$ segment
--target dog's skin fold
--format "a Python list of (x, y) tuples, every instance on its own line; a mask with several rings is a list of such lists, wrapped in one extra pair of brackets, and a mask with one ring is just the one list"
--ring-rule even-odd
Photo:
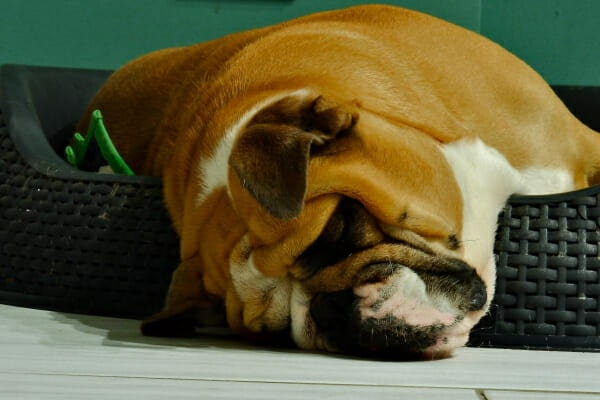
[(539, 75), (511, 54), (475, 33), (423, 14), (390, 6), (362, 6), (311, 15), (270, 27), (235, 34), (193, 46), (161, 50), (136, 59), (114, 73), (92, 101), (77, 129), (85, 128), (91, 110), (99, 108), (118, 150), (136, 173), (162, 176), (165, 202), (181, 241), (181, 263), (175, 270), (164, 309), (144, 322), (142, 332), (152, 335), (188, 335), (198, 326), (226, 324), (239, 334), (266, 341), (288, 334), (299, 347), (365, 354), (423, 354), (428, 357), (443, 357), (466, 343), (469, 331), (487, 310), (493, 296), (495, 277), (493, 246), (496, 217), (510, 194), (538, 194), (577, 189), (595, 183), (600, 162), (600, 142), (597, 134), (574, 118)]

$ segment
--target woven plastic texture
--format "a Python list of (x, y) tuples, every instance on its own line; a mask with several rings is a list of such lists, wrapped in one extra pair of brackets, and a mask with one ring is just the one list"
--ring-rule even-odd
[[(2, 71), (3, 89), (28, 92), (6, 99), (6, 93), (0, 92), (1, 104), (12, 112), (10, 117), (0, 116), (0, 302), (62, 311), (117, 316), (144, 317), (161, 308), (172, 270), (178, 265), (178, 243), (163, 205), (160, 180), (141, 177), (127, 178), (74, 171), (58, 158), (51, 147), (60, 148), (60, 131), (80, 115), (95, 87), (103, 82), (92, 72), (51, 69), (18, 66)], [(473, 331), (471, 344), (478, 346), (527, 347), (590, 350), (600, 349), (600, 266), (598, 258), (600, 203), (600, 186), (586, 190), (553, 196), (513, 197), (500, 217), (495, 251), (498, 267), (496, 295), (489, 314)], [(555, 88), (582, 121), (599, 130), (600, 88)], [(23, 81), (15, 88), (10, 87), (14, 80)], [(80, 82), (68, 89), (66, 83)]]
[(495, 247), (497, 258), (497, 282), (496, 293), (490, 316), (479, 324), (472, 336), (472, 344), (514, 347), (519, 346), (546, 348), (587, 349), (600, 349), (600, 261), (598, 257), (600, 205), (599, 196), (600, 188), (595, 187), (554, 203), (551, 195), (546, 199), (529, 200), (525, 197), (512, 199), (498, 219), (499, 225)]

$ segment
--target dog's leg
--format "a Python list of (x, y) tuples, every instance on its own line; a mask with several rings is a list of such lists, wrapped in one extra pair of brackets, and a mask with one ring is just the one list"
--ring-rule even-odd
[(190, 336), (194, 334), (196, 327), (221, 326), (226, 326), (224, 304), (221, 300), (204, 292), (202, 280), (198, 273), (199, 269), (194, 265), (198, 262), (197, 258), (192, 258), (182, 262), (174, 272), (163, 310), (143, 321), (141, 328), (143, 334), (151, 336)]

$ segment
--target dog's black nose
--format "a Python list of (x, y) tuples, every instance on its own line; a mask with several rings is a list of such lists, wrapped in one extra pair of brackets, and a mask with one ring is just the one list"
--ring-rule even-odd
[(476, 275), (473, 280), (473, 284), (471, 290), (471, 294), (469, 308), (470, 311), (477, 311), (482, 309), (485, 305), (487, 301), (487, 293), (485, 285), (481, 279)]

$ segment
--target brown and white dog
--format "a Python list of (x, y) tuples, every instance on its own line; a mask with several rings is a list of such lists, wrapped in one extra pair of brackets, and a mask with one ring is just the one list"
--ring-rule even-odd
[[(594, 182), (600, 167), (600, 137), (577, 120), (531, 68), (502, 48), (479, 35), (422, 13), (386, 6), (364, 6), (312, 15), (266, 28), (239, 33), (196, 45), (153, 52), (132, 62), (115, 72), (94, 98), (89, 109), (101, 108), (106, 124), (120, 152), (136, 173), (162, 176), (166, 204), (181, 240), (181, 264), (175, 270), (164, 310), (143, 323), (143, 332), (150, 335), (180, 335), (194, 332), (194, 327), (227, 323), (235, 332), (259, 339), (289, 335), (300, 348), (349, 352), (414, 353), (440, 357), (467, 343), (470, 330), (486, 312), (494, 292), (495, 272), (493, 245), (497, 216), (509, 195), (550, 193), (585, 187)], [(78, 129), (87, 126), (87, 112)]]

